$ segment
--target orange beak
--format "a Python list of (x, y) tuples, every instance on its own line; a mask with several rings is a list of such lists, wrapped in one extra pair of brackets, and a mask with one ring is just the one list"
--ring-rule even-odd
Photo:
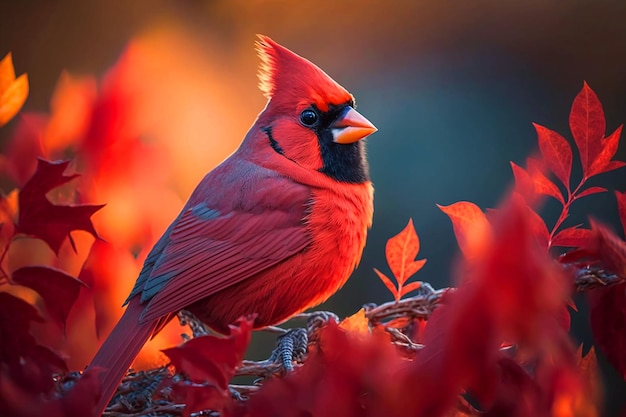
[(353, 108), (348, 106), (339, 117), (339, 118), (330, 125), (333, 136), (334, 143), (346, 144), (353, 143), (366, 137), (377, 131), (377, 128), (368, 120)]

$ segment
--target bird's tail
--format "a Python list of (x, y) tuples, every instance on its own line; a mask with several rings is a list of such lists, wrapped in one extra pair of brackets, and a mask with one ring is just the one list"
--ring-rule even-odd
[(123, 315), (92, 360), (88, 368), (101, 369), (100, 382), (101, 396), (93, 415), (101, 416), (131, 364), (145, 343), (152, 336), (158, 321), (140, 324), (139, 319), (144, 307), (137, 298), (130, 301)]

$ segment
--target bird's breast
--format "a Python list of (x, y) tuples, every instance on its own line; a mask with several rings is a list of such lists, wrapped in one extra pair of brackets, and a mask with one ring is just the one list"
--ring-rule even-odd
[(190, 310), (217, 331), (226, 331), (228, 325), (242, 315), (257, 313), (255, 327), (259, 328), (279, 323), (298, 313), (323, 302), (343, 286), (360, 260), (366, 239), (367, 230), (371, 226), (373, 211), (373, 188), (369, 182), (365, 184), (343, 184), (336, 189), (312, 188), (311, 197), (302, 220), (311, 238), (311, 243), (305, 249), (270, 268), (266, 269), (191, 306)]

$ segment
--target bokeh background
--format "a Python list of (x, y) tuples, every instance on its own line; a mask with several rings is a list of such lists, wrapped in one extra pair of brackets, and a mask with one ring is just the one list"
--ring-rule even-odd
[[(98, 326), (105, 335), (113, 325), (149, 246), (167, 226), (202, 175), (235, 149), (265, 102), (256, 85), (257, 59), (253, 47), (256, 32), (265, 34), (319, 65), (356, 96), (360, 111), (380, 129), (368, 142), (371, 173), (376, 189), (375, 218), (361, 265), (347, 285), (322, 307), (345, 317), (369, 302), (382, 303), (392, 298), (371, 268), (387, 271), (384, 255), (385, 242), (413, 218), (422, 246), (419, 257), (429, 260), (416, 277), (437, 287), (448, 286), (457, 248), (449, 221), (435, 206), (469, 199), (483, 208), (494, 207), (512, 182), (509, 160), (523, 165), (525, 158), (537, 149), (533, 121), (553, 129), (569, 138), (568, 115), (572, 101), (586, 79), (604, 105), (609, 133), (626, 121), (626, 1), (496, 1), (273, 1), (245, 0), (225, 1), (105, 0), (3, 1), (0, 5), (0, 57), (12, 51), (17, 74), (29, 73), (30, 95), (21, 115), (0, 131), (0, 142), (6, 147), (21, 127), (41, 141), (45, 156), (70, 156), (77, 136), (101, 137), (113, 144), (112, 151), (75, 167), (88, 173), (89, 202), (109, 204), (93, 218), (99, 231), (115, 249), (101, 252), (112, 259), (96, 286), (101, 295), (96, 304), (106, 312), (98, 318)], [(619, 228), (614, 197), (608, 193), (587, 198), (573, 206), (571, 225), (585, 220), (589, 213)], [(600, 356), (609, 415), (623, 408), (626, 386)], [(77, 368), (85, 365), (98, 344), (93, 329), (74, 336), (80, 349), (62, 345)], [(583, 298), (576, 298), (582, 313), (574, 316), (574, 335), (587, 346), (591, 343)], [(626, 172), (619, 170), (594, 181), (626, 191)], [(256, 337), (249, 357), (266, 357), (273, 337), (260, 334)], [(86, 248), (64, 266), (77, 274), (88, 252)], [(172, 328), (151, 350), (177, 339), (180, 329)], [(549, 223), (556, 219), (558, 206), (548, 201), (543, 211)], [(94, 315), (80, 314), (73, 322), (93, 323)], [(616, 159), (626, 160), (626, 145), (621, 144)], [(5, 178), (2, 189), (8, 193), (14, 184)], [(94, 105), (100, 109), (98, 124), (92, 118)], [(88, 248), (92, 240), (77, 233)], [(147, 355), (144, 365), (157, 358)], [(574, 177), (581, 171), (575, 163)]]

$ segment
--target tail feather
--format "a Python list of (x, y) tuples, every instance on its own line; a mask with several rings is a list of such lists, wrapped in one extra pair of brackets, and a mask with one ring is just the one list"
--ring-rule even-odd
[(139, 318), (144, 309), (137, 297), (128, 304), (125, 312), (111, 333), (102, 345), (91, 362), (88, 368), (99, 368), (103, 370), (100, 374), (101, 396), (94, 413), (95, 416), (101, 416), (114, 394), (122, 379), (133, 361), (145, 343), (153, 333), (158, 321), (140, 324)]

